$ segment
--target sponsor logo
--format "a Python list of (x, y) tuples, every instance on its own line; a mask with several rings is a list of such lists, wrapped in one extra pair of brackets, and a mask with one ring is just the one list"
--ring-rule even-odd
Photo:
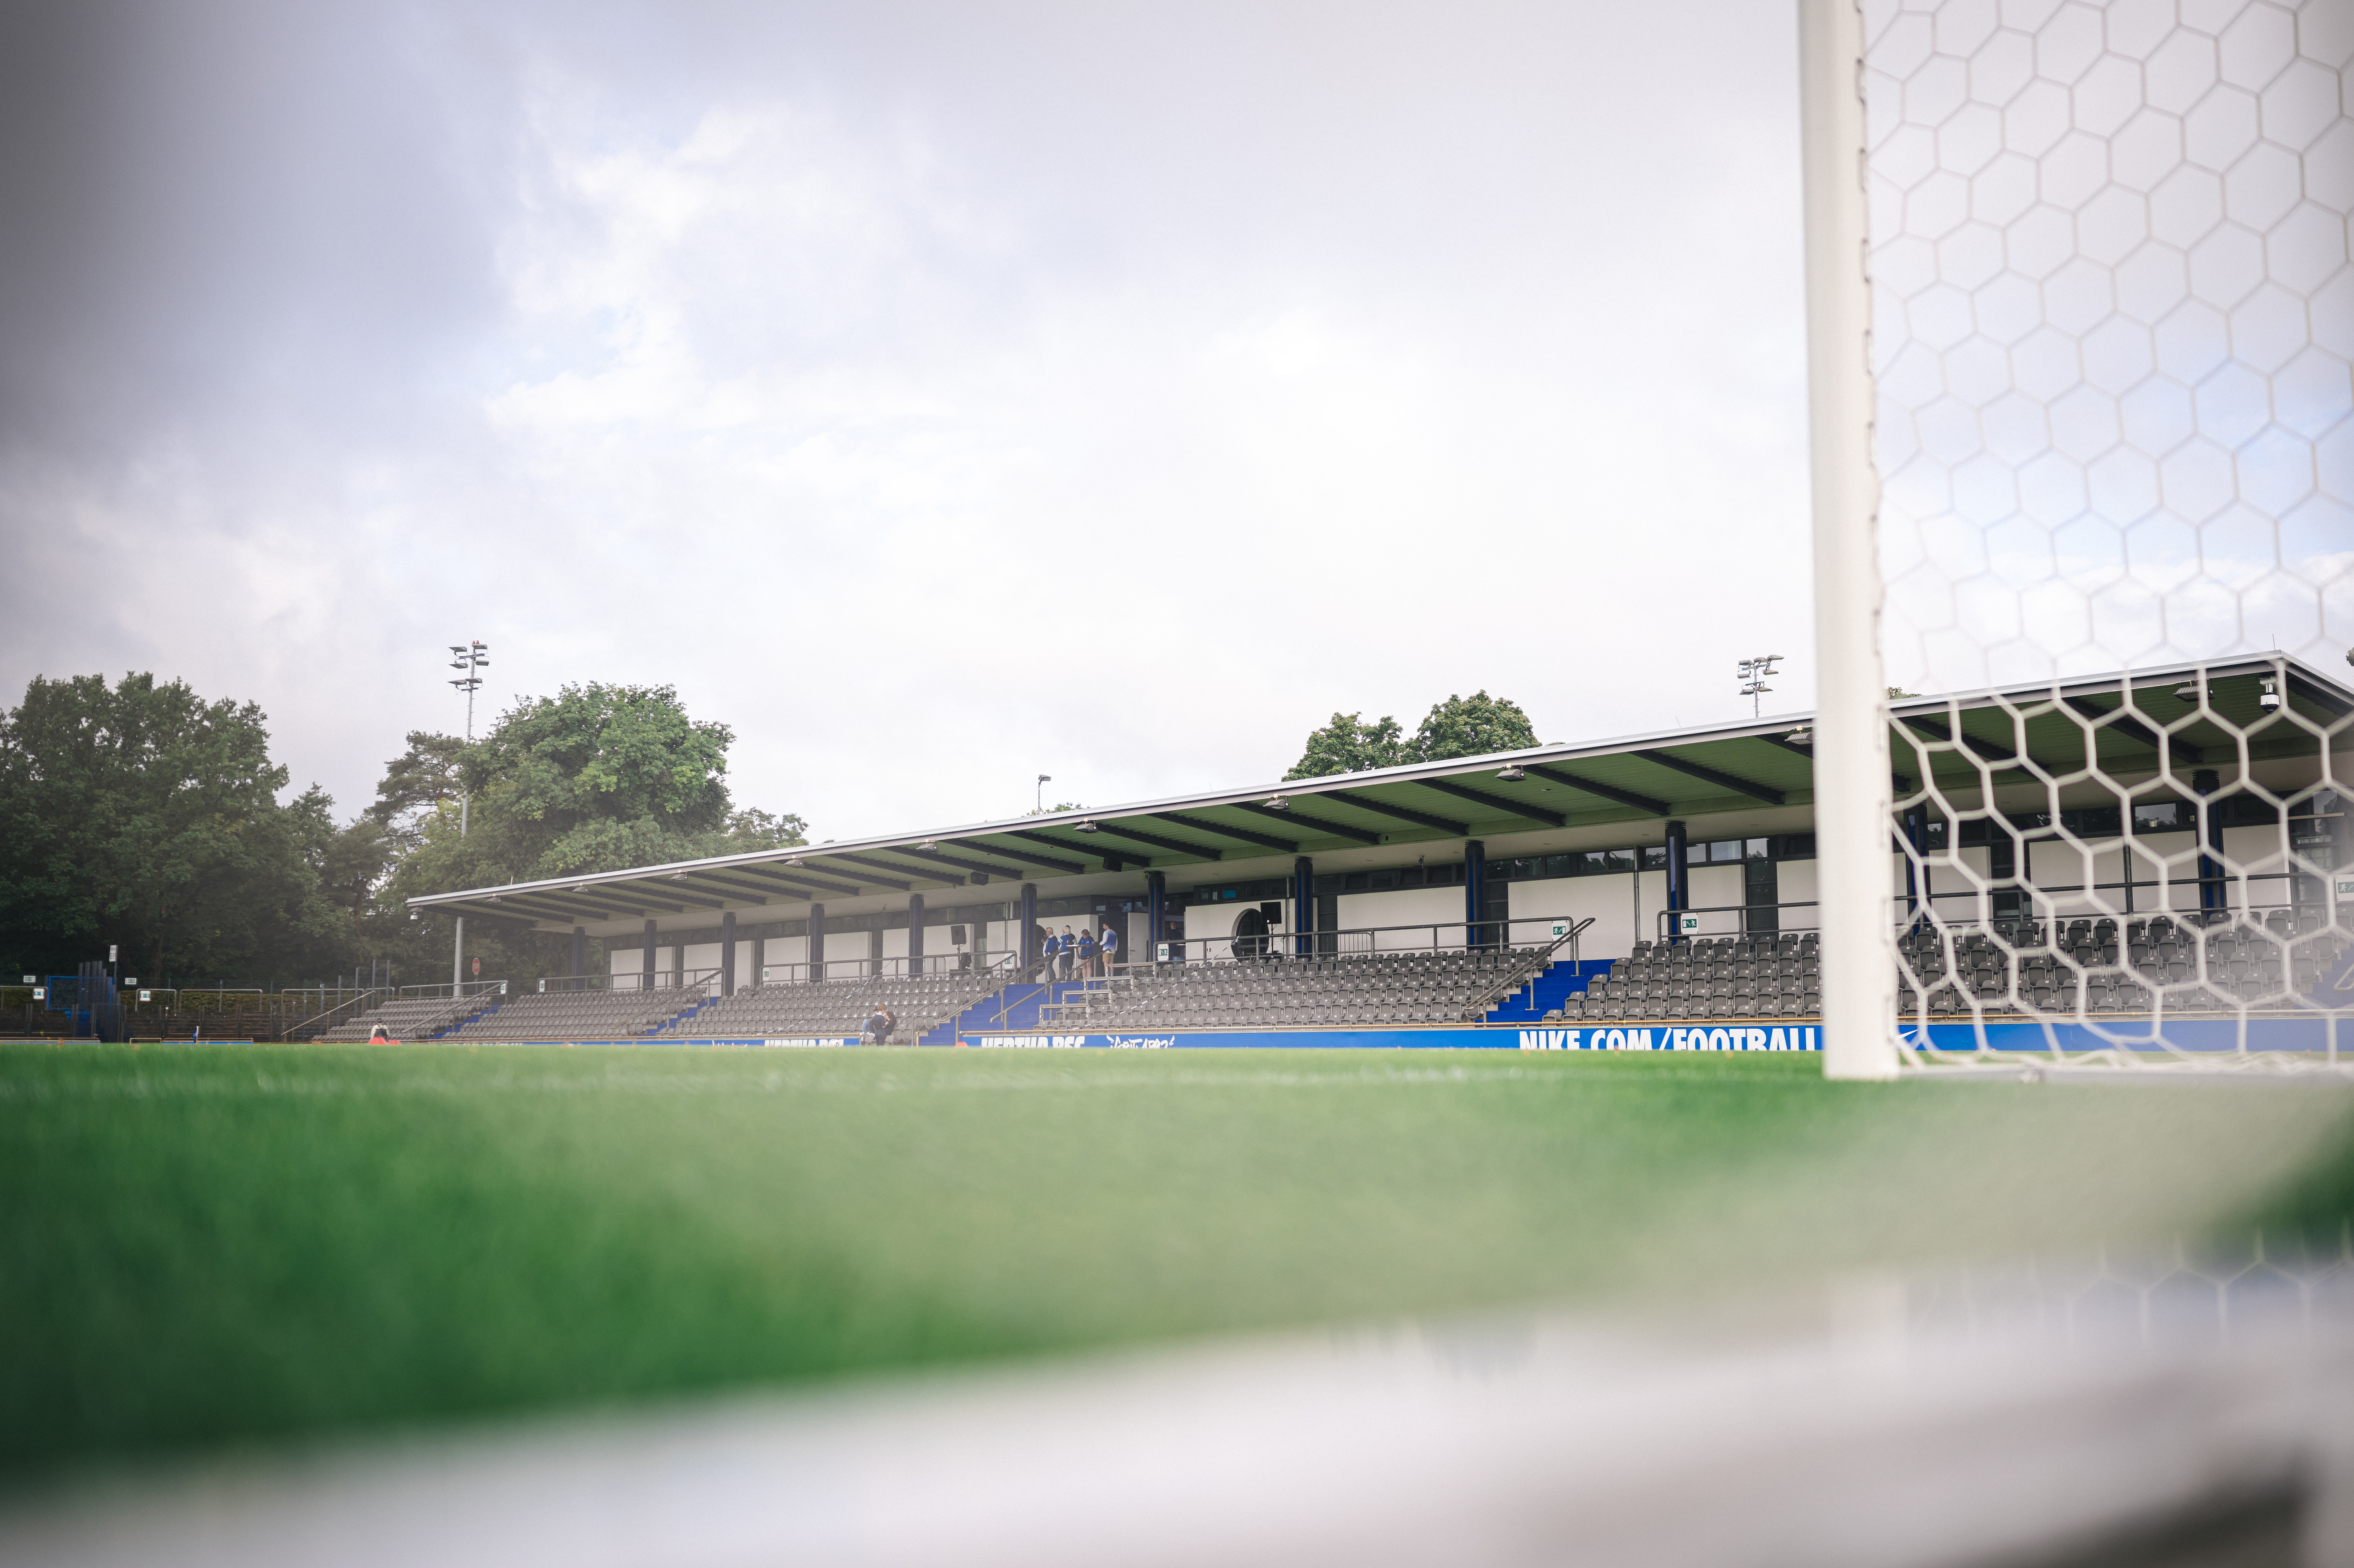
[(766, 1039), (757, 1043), (768, 1047), (792, 1048), (811, 1048), (842, 1047), (847, 1043), (841, 1037), (793, 1037)]
[(1819, 1049), (1819, 1026), (1684, 1028), (1606, 1027), (1520, 1030), (1521, 1050), (1564, 1050), (1808, 1051)]
[(972, 1038), (970, 1044), (982, 1048), (1042, 1049), (1084, 1047), (1088, 1037), (1084, 1034), (1010, 1034), (1006, 1035), (981, 1035)]
[(1174, 1037), (1131, 1037), (1111, 1036), (1107, 1038), (1108, 1046), (1118, 1049), (1165, 1049), (1174, 1045)]

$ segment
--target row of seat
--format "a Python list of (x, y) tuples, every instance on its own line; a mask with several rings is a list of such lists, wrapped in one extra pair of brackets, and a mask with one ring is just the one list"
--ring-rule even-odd
[(465, 1022), (441, 1038), (453, 1041), (521, 1041), (579, 1039), (627, 1039), (649, 1034), (700, 1001), (700, 993), (691, 990), (631, 990), (528, 993), (506, 999), (496, 1009)]
[(473, 997), (404, 999), (391, 1000), (362, 1014), (340, 1022), (314, 1037), (318, 1043), (360, 1043), (368, 1040), (376, 1027), (384, 1027), (392, 1039), (426, 1041), (487, 1007), (493, 999), (479, 995)]
[(910, 1044), (925, 1033), (954, 1018), (995, 990), (1002, 977), (960, 971), (956, 974), (880, 978), (759, 986), (742, 991), (680, 1018), (656, 1033), (662, 1038), (756, 1038), (795, 1035), (855, 1035), (877, 1006), (889, 1009), (898, 1022), (894, 1040)]
[(1047, 1024), (1118, 1032), (1150, 1030), (1268, 1027), (1361, 1027), (1458, 1022), (1477, 1016), (1500, 995), (1515, 989), (1549, 964), (1551, 948), (1530, 947), (1473, 952), (1277, 956), (1257, 960), (1143, 970), (1065, 997)]

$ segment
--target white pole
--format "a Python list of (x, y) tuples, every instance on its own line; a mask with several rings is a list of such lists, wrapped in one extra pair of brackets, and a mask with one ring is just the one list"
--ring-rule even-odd
[(1819, 694), (1813, 755), (1823, 982), (1824, 1070), (1831, 1079), (1880, 1079), (1896, 1076), (1894, 952), (1888, 918), (1893, 808), (1884, 680), (1879, 637), (1882, 598), (1875, 537), (1879, 488), (1872, 448), (1875, 390), (1871, 361), (1861, 18), (1857, 0), (1799, 0), (1800, 83), (1809, 375), (1815, 609)]

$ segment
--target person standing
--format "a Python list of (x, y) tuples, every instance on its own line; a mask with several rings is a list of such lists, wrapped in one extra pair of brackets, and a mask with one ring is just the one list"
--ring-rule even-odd
[(1067, 925), (1062, 929), (1061, 948), (1062, 978), (1066, 980), (1076, 978), (1078, 956), (1077, 942), (1072, 928)]
[(1097, 948), (1096, 939), (1092, 932), (1080, 932), (1077, 938), (1079, 964), (1078, 975), (1081, 980), (1096, 978), (1097, 971)]
[(1051, 931), (1047, 931), (1041, 945), (1040, 980), (1050, 983), (1056, 979), (1059, 958), (1060, 940)]
[(1108, 977), (1117, 965), (1119, 944), (1119, 934), (1108, 918), (1101, 927), (1097, 943), (1103, 972)]

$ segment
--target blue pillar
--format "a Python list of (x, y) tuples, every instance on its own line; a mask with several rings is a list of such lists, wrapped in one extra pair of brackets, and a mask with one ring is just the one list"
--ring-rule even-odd
[(572, 990), (585, 989), (585, 976), (586, 956), (586, 943), (585, 927), (577, 925), (573, 929), (571, 942), (571, 972), (575, 979)]
[(1481, 949), (1490, 945), (1484, 925), (1486, 876), (1484, 842), (1471, 839), (1465, 845), (1466, 947), (1470, 949)]
[(2193, 774), (2192, 789), (2198, 797), (2199, 839), (2201, 848), (2199, 865), (2200, 906), (2203, 922), (2220, 922), (2226, 904), (2225, 873), (2221, 860), (2222, 829), (2221, 813), (2209, 799), (2220, 786), (2216, 770), (2201, 768)]
[(1908, 927), (1918, 922), (1921, 914), (1923, 895), (1925, 891), (1920, 885), (1921, 872), (1919, 863), (1925, 855), (1925, 813), (1920, 806), (1906, 809), (1903, 819), (1905, 838), (1909, 850), (1906, 859), (1906, 887)]
[(1294, 951), (1300, 958), (1311, 956), (1313, 950), (1314, 897), (1312, 860), (1308, 856), (1295, 857), (1293, 874), (1293, 916)]
[(1164, 930), (1166, 897), (1165, 873), (1149, 870), (1147, 876), (1148, 945), (1145, 953), (1129, 955), (1131, 962), (1157, 962)]
[(908, 908), (907, 969), (910, 976), (923, 973), (924, 942), (924, 926), (927, 914), (925, 896), (919, 894), (910, 895)]
[(1034, 884), (1025, 882), (1021, 885), (1016, 908), (1016, 945), (1018, 967), (1025, 980), (1030, 977), (1040, 959), (1036, 938), (1036, 888)]
[[(1689, 908), (1689, 892), (1687, 857), (1688, 848), (1686, 823), (1681, 820), (1670, 820), (1666, 824), (1667, 889), (1666, 906), (1673, 915)], [(1680, 944), (1682, 939), (1678, 922), (1671, 917), (1670, 941)]]
[(646, 919), (643, 927), (643, 955), (642, 988), (650, 991), (657, 986), (657, 931), (655, 920)]
[(813, 982), (824, 979), (826, 906), (822, 903), (811, 903), (807, 918), (807, 978)]
[(736, 987), (736, 916), (732, 910), (722, 914), (720, 947), (720, 993), (723, 997), (734, 995)]

